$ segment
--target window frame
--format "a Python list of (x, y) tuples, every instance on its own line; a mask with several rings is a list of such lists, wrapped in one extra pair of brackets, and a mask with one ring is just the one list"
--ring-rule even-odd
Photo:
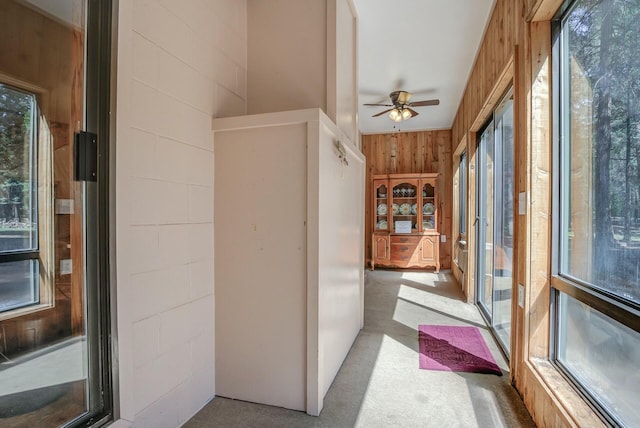
[[(551, 283), (552, 288), (569, 295), (640, 333), (640, 305), (628, 300), (574, 277), (561, 272), (561, 237), (563, 221), (564, 207), (562, 199), (563, 195), (563, 167), (567, 156), (562, 149), (563, 144), (570, 136), (565, 129), (566, 121), (562, 104), (566, 96), (564, 89), (567, 83), (563, 80), (567, 73), (563, 59), (562, 30), (564, 18), (573, 8), (579, 0), (568, 0), (556, 16), (552, 22), (553, 40), (553, 118), (553, 152), (556, 159), (553, 165), (554, 171), (552, 199), (553, 214), (552, 225), (552, 260)], [(555, 302), (552, 302), (552, 313), (556, 321)], [(552, 289), (552, 299), (554, 293)]]
[(567, 161), (571, 156), (566, 149), (571, 140), (570, 120), (567, 114), (567, 88), (571, 78), (566, 66), (564, 26), (567, 17), (581, 0), (565, 0), (551, 21), (551, 49), (552, 63), (551, 70), (552, 102), (552, 145), (551, 222), (551, 243), (549, 329), (549, 361), (571, 384), (587, 403), (609, 423), (616, 424), (620, 423), (597, 400), (558, 359), (560, 345), (560, 293), (564, 294), (594, 309), (603, 315), (635, 331), (640, 333), (640, 305), (562, 271), (563, 233), (566, 217), (567, 204), (566, 199), (568, 179), (567, 175), (572, 170)]
[(38, 301), (19, 306), (0, 312), (0, 322), (52, 308), (55, 304), (54, 218), (53, 209), (53, 148), (51, 144), (51, 135), (45, 121), (41, 119), (42, 110), (41, 105), (48, 105), (49, 95), (47, 90), (27, 82), (22, 81), (4, 73), (0, 73), (0, 83), (14, 90), (26, 93), (33, 96), (35, 101), (34, 111), (33, 140), (33, 163), (35, 172), (33, 182), (35, 189), (32, 194), (35, 200), (32, 210), (37, 219), (36, 249), (0, 254), (0, 264), (14, 261), (37, 260), (38, 266), (37, 273)]

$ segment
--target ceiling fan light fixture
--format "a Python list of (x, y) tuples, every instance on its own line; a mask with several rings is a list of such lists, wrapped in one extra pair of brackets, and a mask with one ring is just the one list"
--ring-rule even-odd
[(395, 108), (391, 110), (389, 114), (389, 118), (395, 122), (399, 122), (402, 120), (402, 116), (400, 111), (396, 108)]
[(395, 91), (390, 93), (390, 103), (365, 103), (364, 106), (378, 106), (385, 107), (386, 109), (377, 113), (372, 115), (372, 117), (378, 117), (387, 114), (391, 120), (397, 123), (416, 117), (419, 113), (412, 108), (417, 107), (436, 106), (440, 104), (439, 99), (424, 100), (413, 102), (409, 102), (411, 97), (411, 93), (404, 91)]

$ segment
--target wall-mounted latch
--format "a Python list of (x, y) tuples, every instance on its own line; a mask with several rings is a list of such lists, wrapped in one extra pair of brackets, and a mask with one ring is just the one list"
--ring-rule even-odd
[(97, 181), (97, 134), (83, 131), (75, 133), (74, 139), (74, 179), (77, 181)]
[(346, 156), (347, 153), (345, 148), (341, 141), (340, 142), (339, 140), (334, 143), (339, 154), (338, 156), (341, 161), (346, 165), (348, 166), (348, 162)]

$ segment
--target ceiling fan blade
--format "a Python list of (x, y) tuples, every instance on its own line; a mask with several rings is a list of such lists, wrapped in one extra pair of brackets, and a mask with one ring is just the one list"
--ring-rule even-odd
[(373, 117), (377, 117), (382, 115), (394, 109), (392, 108), (393, 109), (388, 109), (379, 113), (378, 113), (374, 115), (371, 116)]
[(393, 107), (393, 105), (392, 104), (388, 104), (370, 103), (365, 103), (364, 106), (380, 106)]
[(407, 110), (411, 113), (411, 117), (414, 117), (418, 115), (419, 113), (414, 110), (410, 108), (406, 107)]
[(433, 100), (428, 100), (412, 102), (407, 105), (411, 107), (431, 106), (439, 105), (440, 102), (439, 99), (431, 99)]

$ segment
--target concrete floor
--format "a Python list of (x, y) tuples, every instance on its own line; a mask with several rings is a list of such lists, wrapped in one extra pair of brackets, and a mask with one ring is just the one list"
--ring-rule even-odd
[(4, 396), (21, 392), (83, 380), (87, 378), (87, 369), (83, 362), (86, 357), (86, 342), (80, 338), (72, 338), (44, 348), (15, 360), (7, 360), (0, 356), (0, 401)]
[[(319, 417), (312, 417), (300, 412), (217, 397), (184, 425), (189, 428), (204, 427), (364, 427), (368, 428), (383, 427), (531, 427), (535, 426), (516, 390), (509, 383), (508, 366), (476, 307), (464, 303), (462, 293), (450, 273), (397, 272), (377, 270), (373, 272), (367, 270), (365, 284), (365, 326), (357, 338), (324, 401), (324, 409)], [(418, 369), (418, 336), (417, 329), (420, 324), (472, 325), (480, 327), (483, 336), (504, 374), (500, 377), (494, 375), (430, 371)]]

